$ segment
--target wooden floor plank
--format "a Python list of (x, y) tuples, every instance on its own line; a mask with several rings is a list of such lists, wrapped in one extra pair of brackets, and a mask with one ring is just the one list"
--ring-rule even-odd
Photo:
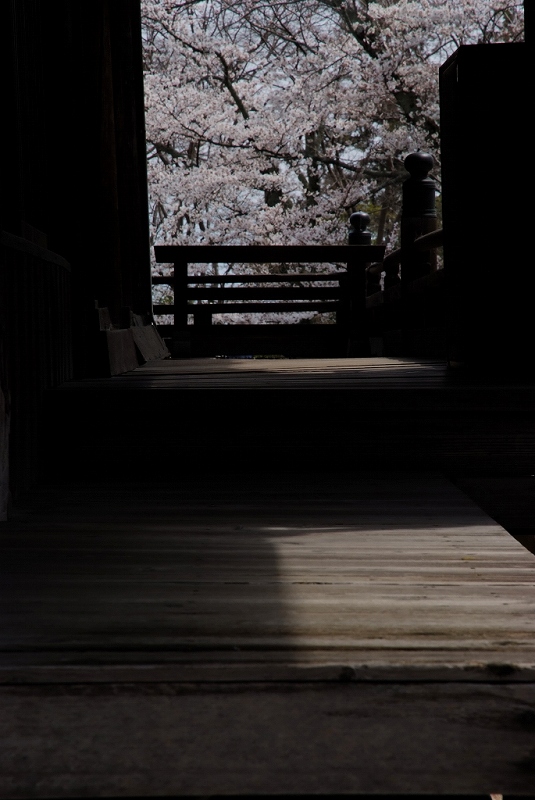
[(309, 486), (305, 477), (296, 477), (293, 486), (281, 477), (232, 481), (228, 476), (205, 487), (193, 481), (143, 492), (131, 487), (86, 486), (62, 499), (61, 494), (8, 525), (4, 533), (2, 563), (9, 593), (4, 603), (1, 663), (6, 668), (29, 665), (34, 651), (37, 664), (80, 664), (80, 650), (105, 666), (107, 652), (113, 652), (112, 663), (135, 663), (136, 651), (155, 665), (165, 650), (178, 664), (228, 663), (228, 652), (237, 653), (244, 663), (261, 660), (262, 652), (286, 666), (296, 663), (321, 667), (335, 662), (352, 667), (444, 666), (462, 669), (504, 662), (516, 669), (535, 669), (535, 558), (442, 477), (434, 476), (338, 476), (316, 476)]
[(200, 358), (196, 359), (171, 359), (148, 363), (133, 371), (117, 377), (112, 380), (104, 378), (70, 382), (63, 387), (71, 390), (91, 386), (97, 388), (104, 385), (114, 389), (155, 386), (166, 388), (233, 387), (272, 386), (341, 386), (390, 381), (423, 381), (427, 383), (446, 384), (448, 375), (446, 365), (442, 361), (380, 358), (298, 359), (238, 359)]

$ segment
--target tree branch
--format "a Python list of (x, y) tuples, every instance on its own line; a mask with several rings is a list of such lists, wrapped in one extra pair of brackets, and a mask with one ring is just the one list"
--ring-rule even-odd
[(217, 52), (216, 55), (222, 65), (224, 77), (222, 82), (226, 88), (227, 88), (236, 104), (236, 105), (244, 120), (248, 120), (249, 116), (248, 112), (243, 102), (231, 81), (229, 67), (227, 62), (221, 53)]

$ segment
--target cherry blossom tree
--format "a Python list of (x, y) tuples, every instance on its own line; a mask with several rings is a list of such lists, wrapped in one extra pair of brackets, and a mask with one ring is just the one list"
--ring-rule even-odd
[(150, 208), (153, 240), (159, 243), (256, 244), (345, 243), (348, 217), (355, 209), (371, 212), (377, 242), (395, 243), (404, 157), (416, 148), (432, 153), (436, 163), (435, 177), (440, 180), (438, 66), (461, 44), (522, 39), (523, 33), (522, 3), (509, 0), (298, 0), (143, 0), (145, 78)]

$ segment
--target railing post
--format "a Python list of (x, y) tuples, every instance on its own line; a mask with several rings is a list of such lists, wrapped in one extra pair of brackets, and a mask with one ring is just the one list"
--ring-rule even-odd
[(201, 303), (190, 306), (193, 313), (194, 321), (194, 326), (197, 328), (209, 328), (212, 324), (212, 313), (210, 304), (206, 303)]
[(401, 226), (401, 280), (404, 285), (437, 269), (436, 250), (418, 251), (411, 248), (412, 243), (419, 237), (436, 230), (437, 226), (435, 199), (436, 182), (427, 175), (433, 167), (434, 161), (432, 156), (418, 151), (405, 157), (404, 166), (411, 176), (403, 182), (403, 192)]
[(364, 212), (354, 212), (350, 218), (350, 228), (348, 236), (348, 243), (352, 245), (370, 245), (372, 234), (366, 230), (370, 220), (370, 216)]
[[(344, 289), (345, 324), (347, 333), (347, 355), (364, 357), (369, 355), (369, 341), (366, 323), (366, 270), (369, 264), (356, 257), (355, 260), (347, 263), (347, 280)], [(371, 245), (372, 234), (366, 229), (371, 219), (366, 212), (354, 212), (350, 218), (350, 228), (347, 241), (351, 245)]]
[(175, 332), (180, 331), (185, 331), (187, 327), (188, 306), (187, 297), (188, 264), (182, 260), (174, 263), (174, 324)]

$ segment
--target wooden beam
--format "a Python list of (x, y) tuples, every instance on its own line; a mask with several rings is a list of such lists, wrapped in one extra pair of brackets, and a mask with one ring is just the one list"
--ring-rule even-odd
[(156, 259), (158, 263), (285, 263), (346, 263), (356, 261), (363, 263), (378, 261), (383, 257), (385, 246), (340, 245), (336, 246), (295, 245), (291, 246), (208, 246), (204, 245), (174, 246), (163, 245), (154, 247)]

